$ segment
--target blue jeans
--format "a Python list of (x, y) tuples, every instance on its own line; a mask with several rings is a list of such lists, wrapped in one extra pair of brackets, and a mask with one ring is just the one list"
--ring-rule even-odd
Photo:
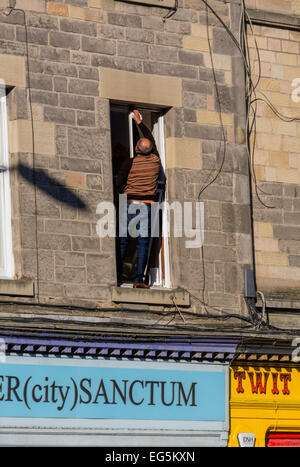
[(120, 229), (119, 236), (120, 258), (120, 272), (119, 276), (121, 276), (125, 257), (130, 236), (136, 238), (136, 246), (137, 252), (134, 282), (140, 283), (144, 282), (144, 275), (148, 259), (148, 253), (151, 237), (151, 206), (143, 203), (127, 203), (127, 212), (120, 213)]

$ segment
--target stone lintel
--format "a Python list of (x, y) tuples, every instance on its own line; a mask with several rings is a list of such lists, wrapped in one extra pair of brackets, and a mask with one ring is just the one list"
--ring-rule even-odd
[(34, 147), (37, 154), (55, 155), (55, 124), (51, 122), (33, 121), (34, 129), (34, 146), (33, 143), (33, 139), (32, 124), (30, 120), (14, 120), (8, 122), (9, 138), (10, 143), (9, 148), (11, 153), (23, 152), (28, 153), (33, 152)]
[(26, 75), (25, 58), (20, 56), (4, 54), (0, 54), (0, 78), (4, 85), (9, 86), (26, 87)]
[(292, 15), (287, 15), (280, 13), (254, 9), (248, 9), (247, 11), (252, 23), (264, 26), (276, 27), (293, 30), (300, 31), (300, 16)]
[(151, 74), (130, 72), (119, 70), (106, 69), (99, 67), (100, 89), (100, 97), (118, 101), (146, 104), (150, 104), (154, 106), (165, 107), (182, 107), (182, 86), (181, 79), (175, 77), (161, 76)]

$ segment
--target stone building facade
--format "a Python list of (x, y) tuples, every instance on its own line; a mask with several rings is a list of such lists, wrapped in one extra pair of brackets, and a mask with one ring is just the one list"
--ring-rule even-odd
[[(167, 9), (108, 0), (99, 2), (88, 1), (57, 3), (40, 1), (17, 5), (1, 15), (2, 39), (1, 70), (7, 87), (9, 144), (12, 165), (20, 168), (12, 173), (12, 210), (15, 277), (34, 281), (34, 296), (28, 300), (53, 303), (97, 306), (111, 301), (111, 287), (116, 284), (114, 240), (100, 239), (96, 232), (97, 216), (96, 209), (99, 202), (112, 200), (112, 174), (109, 107), (111, 100), (156, 106), (164, 111), (167, 189), (169, 201), (203, 201), (205, 209), (205, 264), (201, 259), (200, 249), (187, 249), (182, 246), (185, 239), (170, 239), (170, 263), (171, 287), (186, 289), (196, 296), (203, 287), (206, 302), (212, 306), (243, 312), (243, 269), (252, 265), (247, 156), (245, 141), (245, 113), (242, 62), (239, 52), (220, 23), (201, 2), (180, 2), (178, 11), (169, 19), (164, 19)], [(240, 8), (239, 1), (227, 4), (217, 1), (212, 5), (219, 16), (233, 31), (237, 31)], [(212, 184), (207, 187), (220, 168), (220, 173)], [(202, 271), (204, 266), (206, 280), (203, 286)], [(220, 129), (220, 117), (223, 123), (223, 134)]]
[[(207, 344), (189, 352), (190, 358), (220, 358), (227, 363), (237, 356), (253, 354), (291, 358), (291, 328), (298, 328), (300, 264), (299, 205), (299, 100), (293, 100), (291, 82), (300, 76), (299, 48), (300, 12), (297, 0), (229, 0), (166, 0), (164, 8), (157, 1), (79, 0), (0, 0), (0, 77), (2, 81), (2, 147), (4, 168), (1, 173), (2, 206), (10, 206), (3, 214), (2, 254), (3, 270), (0, 281), (2, 334), (7, 337), (13, 331), (20, 336), (39, 338), (46, 331), (54, 334), (81, 337), (95, 341), (112, 337), (143, 340), (183, 338), (190, 345), (192, 339), (215, 339), (215, 352), (209, 352)], [(120, 128), (113, 118), (123, 119), (136, 106), (153, 126), (162, 154), (166, 179), (166, 200), (170, 203), (189, 203), (194, 208), (199, 202), (204, 210), (204, 243), (196, 248), (186, 247), (188, 235), (168, 237), (160, 254), (160, 283), (146, 291), (117, 286), (116, 242), (114, 237), (100, 237), (98, 229), (102, 203), (114, 203), (114, 139)], [(251, 111), (248, 107), (246, 62), (251, 65), (251, 77), (256, 86), (251, 96)], [(218, 351), (218, 345), (225, 340), (241, 347)], [(180, 342), (176, 358), (187, 350)], [(248, 132), (254, 116), (257, 131)], [(165, 215), (165, 230), (173, 218)], [(193, 230), (198, 225), (193, 210)], [(247, 29), (247, 41), (241, 43)]]
[[(251, 9), (264, 9), (268, 23), (264, 25), (256, 11), (253, 15), (253, 34), (250, 40), (250, 48), (253, 59), (255, 81), (260, 76), (257, 92), (257, 134), (254, 156), (254, 163), (259, 195), (256, 199), (254, 211), (255, 231), (256, 266), (258, 286), (265, 294), (271, 306), (297, 307), (299, 288), (299, 262), (298, 258), (299, 226), (299, 107), (298, 91), (299, 59), (299, 31), (298, 24), (299, 6), (298, 2), (270, 3), (257, 5), (253, 2), (248, 2)], [(259, 63), (255, 44), (254, 37), (259, 50)]]

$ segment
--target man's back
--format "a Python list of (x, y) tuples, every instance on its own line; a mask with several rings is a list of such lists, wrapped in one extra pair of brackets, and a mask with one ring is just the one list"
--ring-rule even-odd
[(145, 201), (150, 200), (154, 201), (156, 196), (157, 182), (161, 169), (160, 158), (157, 154), (143, 155), (137, 154), (133, 159), (130, 171), (129, 172), (126, 185), (124, 189), (124, 194), (126, 194), (129, 200), (136, 200)]

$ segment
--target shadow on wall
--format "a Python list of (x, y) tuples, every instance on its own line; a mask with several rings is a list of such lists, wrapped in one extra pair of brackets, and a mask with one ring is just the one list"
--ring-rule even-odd
[(25, 180), (34, 185), (39, 189), (46, 193), (53, 198), (74, 208), (83, 209), (87, 209), (86, 203), (77, 196), (74, 192), (51, 177), (42, 169), (33, 169), (21, 163), (16, 167), (9, 170), (17, 170), (19, 173)]

